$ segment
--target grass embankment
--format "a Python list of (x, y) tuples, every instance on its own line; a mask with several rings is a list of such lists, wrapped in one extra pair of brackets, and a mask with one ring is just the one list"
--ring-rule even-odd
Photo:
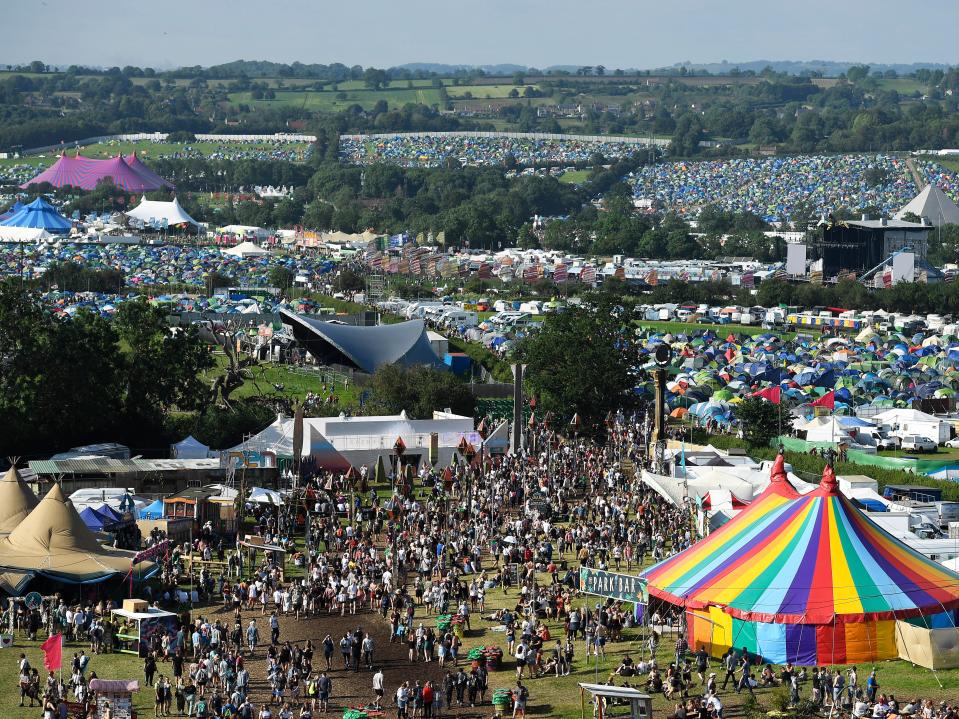
[(469, 356), (474, 362), (483, 366), (492, 376), (495, 381), (509, 383), (513, 381), (510, 364), (496, 355), (481, 344), (466, 341), (452, 336), (448, 338), (450, 352), (460, 352)]

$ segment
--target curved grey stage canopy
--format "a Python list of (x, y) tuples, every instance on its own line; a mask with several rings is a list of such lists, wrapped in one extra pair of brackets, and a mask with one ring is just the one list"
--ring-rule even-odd
[(440, 368), (445, 367), (433, 351), (422, 320), (413, 320), (401, 323), (368, 327), (334, 324), (311, 318), (281, 308), (280, 313), (283, 323), (291, 327), (294, 337), (322, 364), (338, 364), (348, 366), (370, 374), (383, 365), (397, 363), (407, 366), (414, 365), (428, 365)]

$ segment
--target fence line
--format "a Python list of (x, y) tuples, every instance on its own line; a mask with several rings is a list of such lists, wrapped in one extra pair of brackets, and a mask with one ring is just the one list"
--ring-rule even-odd
[(348, 134), (340, 135), (340, 141), (344, 139), (358, 141), (382, 139), (405, 138), (414, 139), (418, 138), (467, 137), (477, 138), (508, 139), (551, 140), (606, 143), (617, 143), (641, 146), (647, 146), (667, 147), (670, 143), (670, 139), (648, 137), (644, 138), (601, 135), (577, 135), (554, 133), (490, 132), (464, 131), (442, 131), (430, 132), (421, 132), (360, 134)]

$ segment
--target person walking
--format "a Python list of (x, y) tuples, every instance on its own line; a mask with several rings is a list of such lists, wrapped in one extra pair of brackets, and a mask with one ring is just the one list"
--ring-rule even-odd
[(254, 654), (259, 641), (259, 631), (257, 627), (255, 619), (251, 619), (246, 631), (247, 645), (249, 654), (252, 658)]
[(731, 679), (735, 688), (737, 681), (735, 676), (736, 662), (735, 653), (731, 649), (723, 655), (721, 661), (724, 671), (724, 678), (722, 686), (722, 689), (725, 690), (728, 683)]
[(366, 665), (368, 669), (373, 669), (373, 658), (374, 642), (370, 634), (366, 633), (362, 642), (362, 647), (363, 661)]
[(381, 708), (381, 704), (385, 691), (385, 677), (381, 668), (377, 667), (373, 675), (372, 686), (374, 694), (374, 700), (373, 704), (374, 708), (378, 710)]
[(322, 672), (317, 682), (317, 694), (321, 713), (327, 713), (329, 709), (329, 701), (332, 694), (332, 682), (325, 672)]
[(519, 678), (512, 692), (514, 706), (512, 715), (514, 719), (519, 716), (526, 717), (526, 710), (529, 694), (527, 689)]

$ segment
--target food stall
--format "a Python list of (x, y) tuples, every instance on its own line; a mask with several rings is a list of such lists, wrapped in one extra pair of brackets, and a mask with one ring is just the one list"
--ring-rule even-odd
[(144, 657), (149, 650), (153, 636), (157, 634), (175, 633), (179, 626), (179, 619), (176, 614), (148, 606), (144, 600), (124, 600), (123, 608), (112, 610), (112, 614), (119, 627), (115, 636), (119, 641), (118, 651)]

